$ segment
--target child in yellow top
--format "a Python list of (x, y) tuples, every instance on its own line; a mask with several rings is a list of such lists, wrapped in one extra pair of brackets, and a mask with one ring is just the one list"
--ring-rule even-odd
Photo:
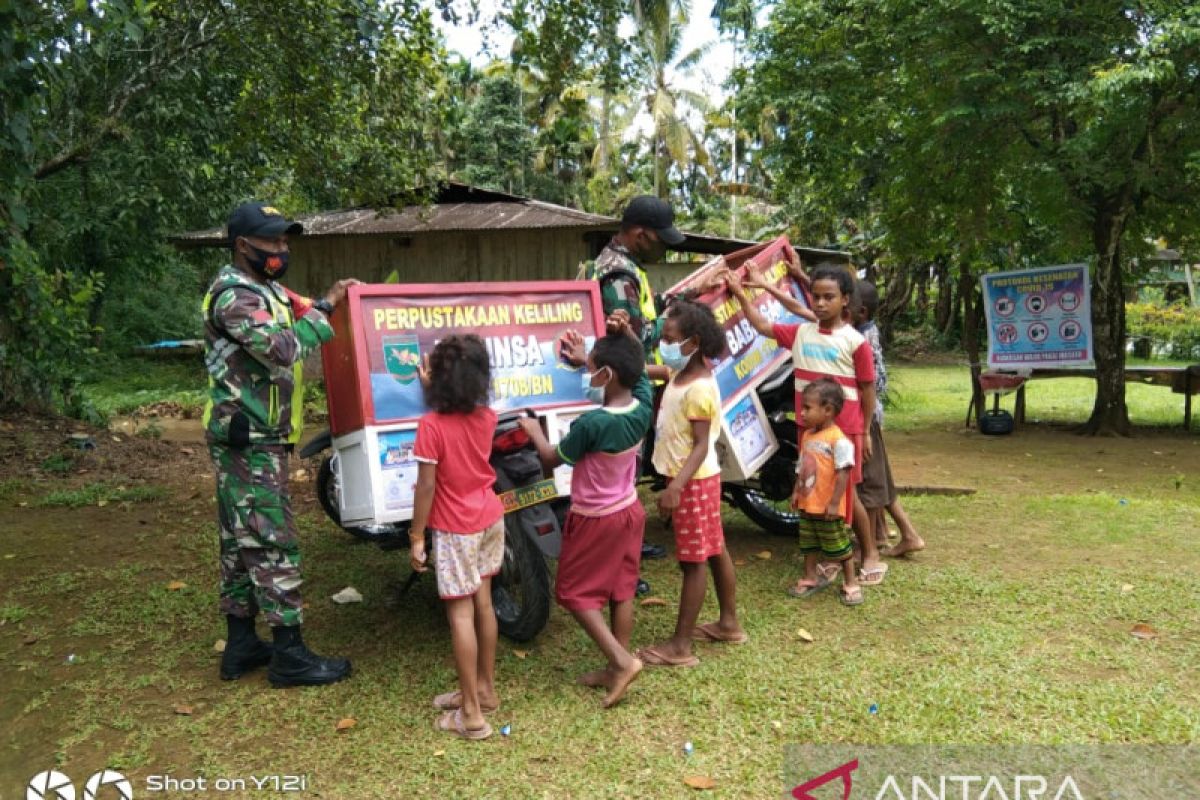
[(808, 597), (827, 587), (831, 581), (818, 571), (819, 561), (840, 562), (843, 575), (841, 601), (848, 606), (860, 605), (864, 599), (853, 565), (853, 549), (845, 521), (849, 498), (846, 491), (855, 458), (854, 446), (834, 421), (844, 405), (844, 391), (835, 381), (826, 378), (813, 381), (803, 388), (801, 410), (804, 426), (792, 506), (800, 512), (799, 545), (805, 556), (805, 576), (787, 591), (794, 597)]
[[(725, 547), (721, 522), (721, 483), (715, 445), (720, 429), (720, 395), (709, 361), (718, 357), (725, 351), (725, 337), (708, 306), (677, 299), (667, 311), (659, 352), (666, 367), (647, 367), (647, 372), (656, 379), (671, 378), (663, 394), (652, 461), (657, 471), (670, 481), (658, 500), (660, 514), (671, 519), (676, 541), (676, 554), (684, 577), (675, 633), (669, 640), (640, 650), (638, 656), (647, 666), (694, 666), (700, 662), (692, 652), (692, 640), (743, 643), (748, 639), (736, 616), (736, 580), (732, 561)], [(706, 563), (713, 576), (719, 607), (719, 618), (713, 622), (696, 626), (707, 586)]]

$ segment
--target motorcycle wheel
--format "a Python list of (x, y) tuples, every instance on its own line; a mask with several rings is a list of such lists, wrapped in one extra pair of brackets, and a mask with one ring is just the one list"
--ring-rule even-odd
[(790, 507), (790, 497), (783, 500), (773, 500), (761, 491), (746, 487), (731, 487), (730, 492), (733, 501), (737, 508), (753, 522), (768, 532), (777, 535), (794, 537), (798, 535), (799, 514)]
[(492, 579), (491, 594), (499, 632), (507, 638), (517, 642), (530, 641), (542, 630), (548, 621), (551, 597), (549, 570), (545, 559), (527, 539), (516, 520), (516, 513), (505, 516), (505, 533), (504, 556), (500, 572)]
[(407, 545), (407, 524), (389, 524), (365, 526), (350, 526), (342, 524), (339, 509), (339, 491), (338, 477), (334, 474), (331, 457), (326, 457), (319, 468), (316, 480), (316, 491), (318, 499), (327, 516), (337, 525), (356, 539), (375, 543), (385, 550), (398, 549)]

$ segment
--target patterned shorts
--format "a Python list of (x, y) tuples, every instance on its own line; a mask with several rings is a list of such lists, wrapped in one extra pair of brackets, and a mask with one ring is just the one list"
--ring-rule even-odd
[(819, 552), (828, 561), (843, 561), (852, 556), (852, 544), (847, 526), (843, 518), (826, 519), (801, 513), (799, 523), (799, 548), (802, 553)]
[(690, 480), (683, 488), (679, 505), (672, 514), (672, 523), (675, 534), (677, 560), (681, 562), (700, 563), (723, 552), (724, 542), (721, 518), (721, 483), (719, 474), (707, 478)]
[(504, 517), (488, 528), (475, 534), (463, 534), (432, 530), (434, 566), (439, 596), (443, 599), (453, 599), (472, 596), (479, 590), (484, 579), (493, 577), (500, 571), (504, 554)]

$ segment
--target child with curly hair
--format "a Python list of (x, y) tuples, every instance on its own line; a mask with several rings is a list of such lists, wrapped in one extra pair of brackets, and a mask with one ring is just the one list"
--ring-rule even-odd
[[(736, 615), (736, 580), (733, 563), (725, 547), (721, 519), (720, 468), (715, 447), (720, 430), (721, 396), (709, 362), (723, 355), (727, 342), (710, 308), (690, 301), (677, 300), (668, 308), (659, 353), (665, 367), (647, 367), (652, 378), (669, 378), (659, 409), (652, 462), (656, 470), (670, 482), (657, 500), (660, 516), (669, 517), (675, 534), (676, 554), (684, 577), (675, 633), (669, 640), (641, 649), (637, 655), (649, 666), (691, 667), (700, 663), (692, 648), (693, 639), (741, 644), (749, 640)], [(706, 563), (712, 574), (719, 606), (718, 620), (696, 626), (707, 587)]]
[(488, 461), (498, 416), (487, 404), (490, 384), (490, 364), (483, 341), (474, 334), (450, 336), (440, 341), (419, 371), (429, 411), (419, 419), (413, 454), (419, 463), (410, 535), (412, 569), (427, 572), (426, 531), (433, 533), (433, 559), (439, 595), (445, 602), (460, 689), (434, 697), (434, 706), (442, 712), (435, 727), (469, 740), (487, 739), (493, 732), (483, 715), (499, 708), (493, 679), (498, 626), (491, 601), (490, 580), (500, 571), (504, 549), (503, 507), (493, 488), (497, 476)]

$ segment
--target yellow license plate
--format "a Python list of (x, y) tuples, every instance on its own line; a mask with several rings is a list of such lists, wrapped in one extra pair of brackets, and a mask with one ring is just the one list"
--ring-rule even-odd
[(509, 490), (498, 495), (502, 503), (505, 513), (509, 513), (559, 497), (554, 479), (547, 479), (534, 484)]

